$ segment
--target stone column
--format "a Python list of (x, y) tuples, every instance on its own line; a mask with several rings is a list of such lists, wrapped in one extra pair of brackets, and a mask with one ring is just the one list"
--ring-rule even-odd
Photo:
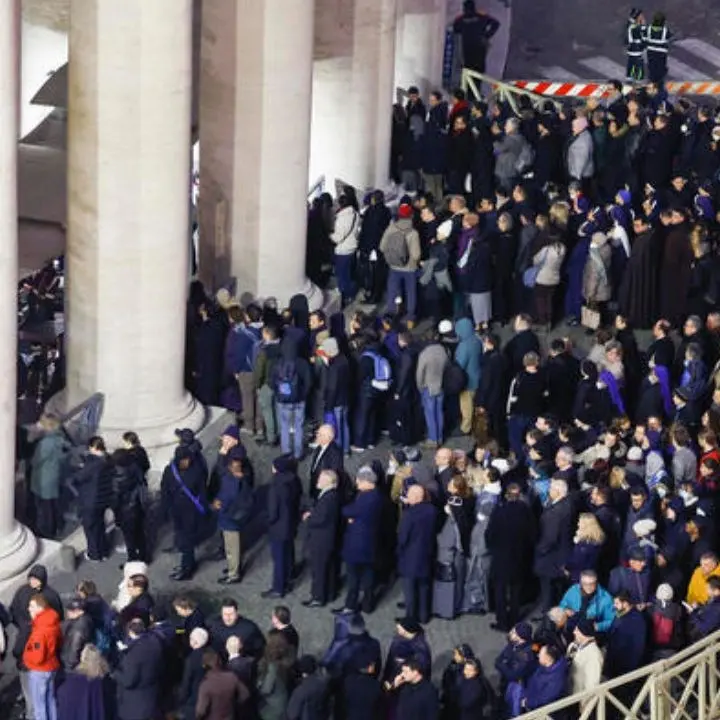
[(371, 187), (385, 188), (389, 178), (392, 104), (394, 100), (395, 64), (395, 41), (397, 0), (318, 0), (316, 43), (316, 59), (313, 82), (313, 102), (311, 172), (312, 179), (324, 173), (331, 187), (336, 179), (345, 181), (362, 190)]
[(0, 536), (0, 581), (10, 578), (22, 572), (33, 560), (37, 551), (37, 540), (27, 529), (16, 521), (14, 497), (15, 485), (17, 323), (18, 236), (17, 189), (18, 87), (19, 3), (15, 0), (6, 0), (0, 4), (0, 166), (4, 171), (0, 174), (0, 221), (3, 225), (0, 235), (0, 287), (6, 298), (0, 302), (0, 366), (4, 378), (0, 386)]
[(172, 443), (174, 427), (200, 427), (205, 413), (183, 388), (189, 249), (188, 205), (191, 131), (191, 34), (192, 0), (121, 0), (73, 0), (70, 33), (68, 148), (67, 327), (67, 381), (64, 408), (72, 408), (98, 391), (106, 395), (100, 430), (112, 441), (125, 430), (136, 430), (144, 444), (155, 447)]
[(307, 294), (312, 310), (322, 306), (323, 295), (305, 279), (305, 265), (314, 9), (312, 0), (204, 0), (200, 92), (200, 227), (201, 231), (200, 274), (204, 281), (216, 287), (233, 279), (238, 293), (262, 298), (275, 297), (284, 306), (295, 293)]
[(425, 99), (432, 90), (441, 90), (444, 42), (447, 22), (447, 3), (443, 0), (398, 0), (398, 20), (396, 38), (396, 50), (395, 81), (396, 88), (405, 91), (411, 86), (417, 86)]

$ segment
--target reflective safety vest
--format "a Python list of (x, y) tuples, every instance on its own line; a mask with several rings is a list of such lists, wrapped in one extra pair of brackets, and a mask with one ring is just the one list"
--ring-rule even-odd
[(648, 53), (657, 53), (667, 55), (669, 46), (670, 34), (666, 26), (650, 26), (647, 31), (646, 37), (647, 49)]
[(646, 45), (645, 41), (646, 27), (632, 21), (628, 23), (626, 40), (627, 50), (627, 56), (634, 57), (642, 56)]

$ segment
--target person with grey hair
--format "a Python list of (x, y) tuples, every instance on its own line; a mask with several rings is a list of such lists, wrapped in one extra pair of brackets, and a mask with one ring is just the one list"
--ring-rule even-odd
[(183, 717), (190, 718), (194, 717), (195, 708), (200, 684), (205, 674), (202, 661), (203, 655), (209, 640), (209, 633), (205, 628), (197, 627), (191, 631), (189, 638), (190, 653), (186, 656), (183, 669), (183, 674), (178, 693), (178, 705)]
[[(357, 494), (354, 500), (342, 508), (342, 516), (345, 525), (343, 541), (342, 556), (347, 568), (347, 593), (344, 606), (334, 611), (343, 614), (354, 614), (362, 607), (362, 612), (372, 612), (374, 606), (375, 574), (374, 570), (377, 552), (383, 501), (377, 486), (377, 476), (370, 466), (366, 465), (360, 468), (356, 474), (356, 482)], [(360, 595), (362, 591), (362, 604), (360, 604)]]
[(532, 165), (533, 159), (533, 152), (531, 147), (520, 131), (520, 123), (518, 118), (512, 116), (506, 120), (504, 127), (504, 137), (495, 142), (495, 173), (496, 183), (507, 192), (511, 191), (520, 175)]

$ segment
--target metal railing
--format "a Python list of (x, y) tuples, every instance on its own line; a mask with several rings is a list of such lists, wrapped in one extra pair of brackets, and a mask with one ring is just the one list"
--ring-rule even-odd
[(667, 659), (655, 662), (636, 671), (604, 683), (593, 689), (569, 697), (523, 715), (523, 720), (564, 720), (569, 717), (585, 720), (609, 720), (614, 717), (629, 720), (710, 720), (720, 717), (720, 630)]

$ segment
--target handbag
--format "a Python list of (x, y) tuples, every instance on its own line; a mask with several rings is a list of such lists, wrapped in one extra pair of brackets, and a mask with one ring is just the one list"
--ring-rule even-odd
[(523, 283), (526, 288), (533, 288), (536, 284), (538, 275), (546, 263), (548, 253), (546, 249), (544, 256), (539, 264), (528, 267), (523, 273)]
[(601, 315), (599, 311), (591, 308), (584, 304), (581, 309), (581, 325), (595, 331), (600, 327), (601, 321)]
[(435, 580), (439, 582), (455, 582), (456, 578), (456, 569), (453, 564), (436, 563), (435, 576)]

